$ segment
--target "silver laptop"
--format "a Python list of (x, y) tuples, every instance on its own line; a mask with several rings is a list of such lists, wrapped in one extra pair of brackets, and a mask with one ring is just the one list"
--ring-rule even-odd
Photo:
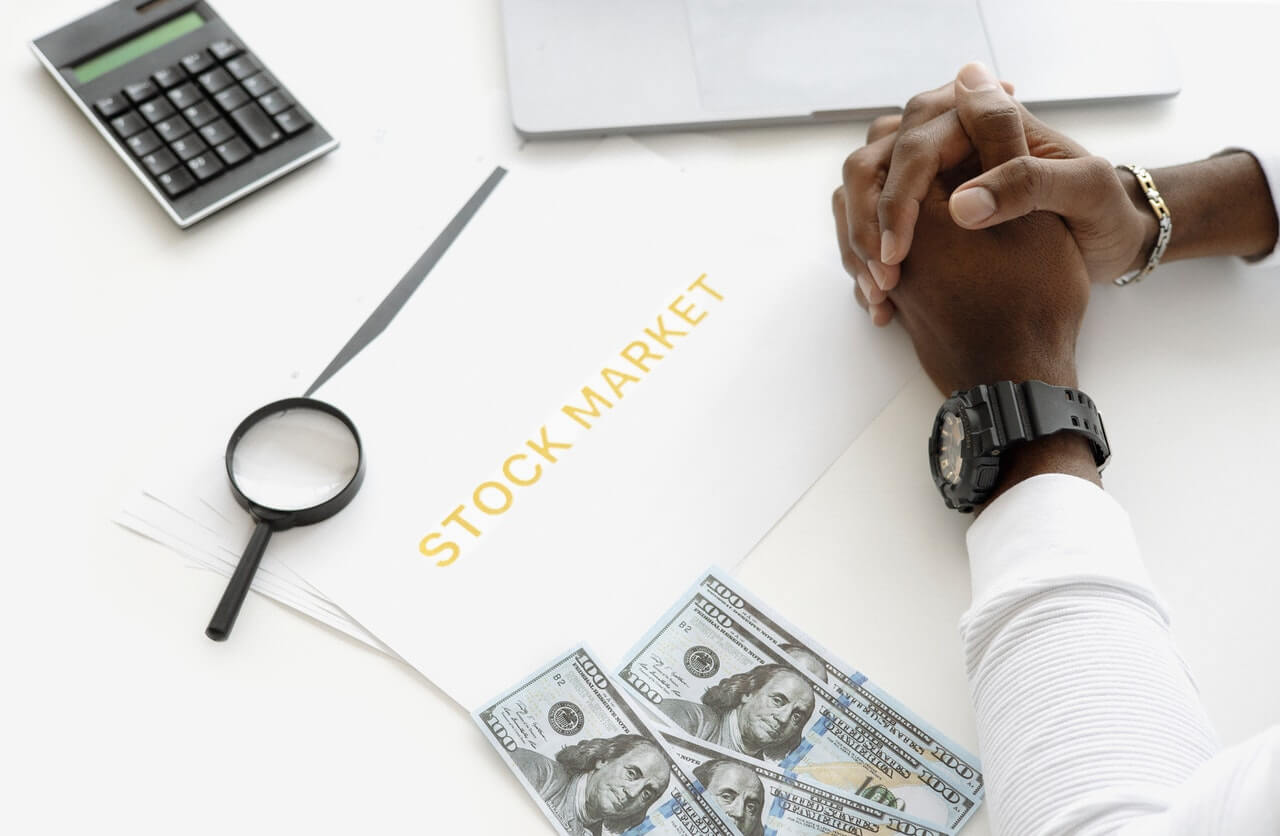
[(911, 95), (950, 80), (964, 63), (979, 59), (1016, 86), (1017, 98), (1030, 105), (1176, 95), (1180, 85), (1176, 66), (1157, 33), (1159, 6), (1149, 3), (1030, 0), (503, 0), (508, 79), (514, 125), (524, 136), (537, 137), (867, 117), (899, 109)]

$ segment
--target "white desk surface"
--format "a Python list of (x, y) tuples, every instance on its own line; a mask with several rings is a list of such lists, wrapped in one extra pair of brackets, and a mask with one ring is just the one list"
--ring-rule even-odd
[[(175, 228), (30, 54), (25, 42), (89, 10), (84, 2), (53, 0), (0, 7), (3, 189), (3, 373), (5, 567), (0, 602), (4, 684), (0, 692), (0, 831), (23, 834), (84, 832), (542, 833), (550, 830), (462, 709), (413, 671), (259, 597), (249, 600), (231, 643), (213, 644), (201, 632), (224, 582), (108, 521), (122, 496), (137, 485), (158, 436), (217, 399), (232, 397), (330, 354), (439, 229), (404, 213), (453, 212), (431, 204), (430, 171), (465, 157), (509, 151), (516, 165), (548, 165), (585, 154), (589, 141), (520, 146), (506, 121), (497, 2), (367, 3), (342, 13), (319, 4), (218, 0), (217, 8), (341, 140), (345, 148), (185, 233)], [(1274, 510), (1280, 274), (1217, 261), (1169, 267), (1135, 289), (1098, 288), (1081, 343), (1082, 382), (1104, 408), (1116, 453), (1106, 484), (1130, 511), (1210, 713), (1228, 744), (1280, 720), (1280, 676), (1274, 663), (1280, 628)], [(939, 397), (919, 374), (744, 563), (740, 574), (784, 612), (966, 745), (977, 746), (955, 625), (969, 598), (961, 519), (942, 510), (927, 473), (923, 442)], [(1184, 71), (1184, 93), (1168, 102), (1061, 110), (1046, 118), (1109, 159), (1158, 165), (1193, 159), (1275, 128), (1273, 33), (1280, 30), (1280, 6), (1162, 6), (1170, 38), (1153, 45), (1134, 32), (1135, 48), (1175, 50)], [(864, 123), (646, 137), (647, 146), (692, 171), (730, 167), (758, 184), (759, 210), (838, 269), (827, 204), (844, 156), (862, 141)], [(420, 147), (420, 158), (371, 188), (357, 164), (362, 146), (385, 141)], [(363, 280), (360, 251), (396, 245), (396, 273)], [(280, 342), (271, 328), (279, 318), (318, 323), (315, 336)], [(966, 832), (988, 833), (985, 813)]]

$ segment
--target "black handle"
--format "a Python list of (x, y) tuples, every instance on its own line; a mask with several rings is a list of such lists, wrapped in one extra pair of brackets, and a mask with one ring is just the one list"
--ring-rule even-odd
[(258, 522), (251, 538), (206, 629), (206, 636), (215, 641), (224, 641), (228, 638), (272, 534), (272, 528), (268, 522)]

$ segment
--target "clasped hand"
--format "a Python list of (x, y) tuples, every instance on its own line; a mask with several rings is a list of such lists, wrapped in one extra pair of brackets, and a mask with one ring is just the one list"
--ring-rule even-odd
[(1036, 380), (1076, 387), (1075, 346), (1089, 294), (1089, 282), (1110, 280), (1139, 264), (1155, 235), (1154, 216), (1137, 208), (1113, 166), (1032, 117), (981, 64), (964, 66), (954, 82), (912, 98), (901, 116), (882, 117), (871, 124), (866, 145), (848, 157), (832, 203), (843, 266), (857, 280), (856, 296), (879, 326), (897, 318), (910, 335), (924, 369), (944, 394), (999, 380)]

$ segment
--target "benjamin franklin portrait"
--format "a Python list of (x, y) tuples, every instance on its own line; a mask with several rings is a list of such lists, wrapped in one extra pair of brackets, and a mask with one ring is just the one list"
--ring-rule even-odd
[(717, 804), (721, 809), (735, 824), (744, 836), (760, 836), (763, 832), (762, 814), (765, 792), (762, 781), (748, 766), (728, 759), (714, 759), (703, 763), (693, 770), (693, 775), (704, 788), (705, 795)]
[(567, 831), (576, 836), (601, 836), (602, 832), (621, 833), (643, 821), (653, 803), (666, 791), (670, 778), (670, 770), (666, 756), (651, 739), (637, 735), (620, 735), (610, 738), (588, 739), (562, 749), (553, 760), (528, 749), (516, 749), (512, 754), (513, 761)]
[(743, 673), (725, 677), (704, 692), (699, 703), (676, 699), (664, 699), (658, 706), (678, 727), (694, 736), (746, 755), (776, 762), (781, 760), (798, 745), (804, 728), (815, 708), (815, 698), (812, 686), (804, 676), (791, 668), (780, 664), (765, 664)]

